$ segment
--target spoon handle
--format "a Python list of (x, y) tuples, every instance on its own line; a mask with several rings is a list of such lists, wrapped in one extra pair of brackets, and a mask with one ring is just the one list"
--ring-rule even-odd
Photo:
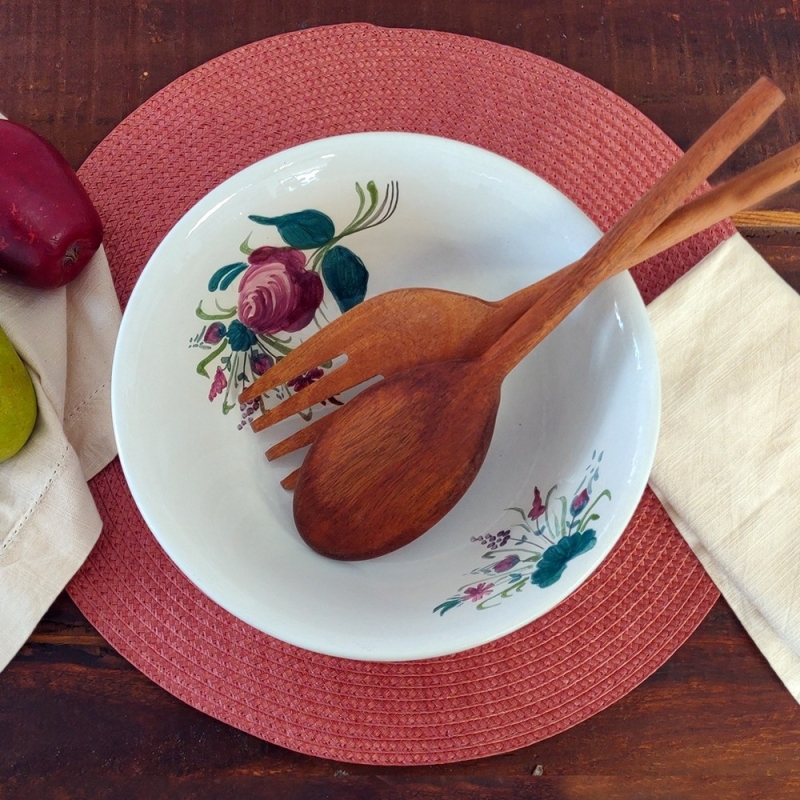
[(611, 229), (581, 258), (555, 275), (550, 291), (541, 293), (527, 311), (479, 358), (487, 372), (502, 378), (604, 280), (626, 269), (630, 264), (630, 257), (646, 238), (745, 141), (759, 129), (786, 97), (769, 79), (761, 78), (724, 113)]
[(708, 191), (677, 209), (640, 245), (626, 261), (625, 268), (630, 268), (707, 228), (729, 217), (758, 203), (800, 181), (800, 143), (797, 143)]
[[(705, 192), (677, 209), (623, 261), (620, 270), (629, 269), (742, 210), (749, 208), (800, 181), (800, 142), (790, 147)], [(521, 289), (498, 302), (498, 314), (492, 320), (493, 328), (485, 339), (493, 341), (498, 338), (532, 305), (541, 294), (546, 293), (559, 282), (559, 271)]]

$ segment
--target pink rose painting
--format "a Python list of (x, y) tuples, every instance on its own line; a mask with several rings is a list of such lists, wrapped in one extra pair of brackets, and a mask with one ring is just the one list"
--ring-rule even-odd
[[(211, 381), (207, 394), (208, 400), (220, 404), (224, 415), (238, 407), (240, 411), (239, 429), (246, 426), (254, 415), (264, 410), (272, 393), (277, 398), (298, 390), (321, 375), (307, 373), (242, 407), (237, 400), (242, 391), (298, 345), (293, 337), (312, 325), (322, 326), (332, 306), (344, 313), (365, 299), (369, 278), (367, 267), (353, 250), (341, 244), (342, 239), (385, 223), (396, 211), (399, 196), (397, 182), (389, 182), (383, 195), (371, 180), (364, 189), (356, 182), (357, 211), (350, 221), (339, 227), (330, 216), (316, 209), (304, 209), (275, 216), (249, 215), (248, 220), (257, 226), (236, 249), (239, 259), (216, 269), (209, 279), (208, 290), (212, 299), (200, 302), (194, 313), (203, 323), (201, 330), (191, 338), (189, 346), (207, 351), (195, 368), (198, 374)], [(264, 241), (255, 247), (249, 243), (265, 230)], [(310, 419), (310, 411), (302, 414)]]
[(295, 249), (264, 246), (253, 251), (248, 258), (249, 267), (244, 273), (239, 285), (238, 312), (239, 320), (257, 334), (275, 334), (281, 332), (298, 332), (307, 326), (312, 320), (323, 299), (324, 289), (320, 275), (306, 269), (306, 257), (303, 252)]

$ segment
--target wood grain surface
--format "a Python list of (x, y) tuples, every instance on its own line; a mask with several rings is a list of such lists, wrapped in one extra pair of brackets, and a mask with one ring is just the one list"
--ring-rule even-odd
[[(230, 728), (178, 701), (130, 666), (94, 630), (65, 595), (61, 595), (0, 679), (0, 798), (270, 798), (292, 800), (319, 798), (659, 798), (800, 798), (800, 710), (722, 599), (685, 645), (659, 671), (611, 708), (557, 736), (507, 755), (439, 767), (379, 768), (343, 764), (293, 753)], [(166, 84), (204, 61), (251, 41), (312, 26), (357, 21), (392, 27), (430, 28), (481, 37), (546, 56), (596, 80), (636, 106), (685, 149), (759, 74), (771, 77), (788, 96), (786, 105), (758, 136), (717, 173), (721, 180), (800, 140), (800, 2), (750, 0), (340, 0), (3, 0), (0, 10), (0, 111), (48, 137), (76, 167), (122, 119)], [(800, 290), (800, 190), (793, 188), (757, 211), (736, 216), (740, 231), (788, 282)]]

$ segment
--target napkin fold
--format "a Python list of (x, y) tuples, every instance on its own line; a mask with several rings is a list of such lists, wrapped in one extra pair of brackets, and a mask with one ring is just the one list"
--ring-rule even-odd
[(121, 315), (105, 252), (102, 246), (81, 274), (66, 287), (49, 291), (35, 290), (5, 281), (0, 282), (0, 324), (31, 373), (38, 404), (38, 418), (30, 439), (18, 454), (0, 465), (0, 671), (7, 665), (30, 635), (50, 605), (85, 560), (100, 535), (102, 524), (87, 482), (117, 455), (111, 421), (110, 384), (112, 356)]
[(662, 380), (662, 422), (650, 486), (747, 631), (796, 700), (800, 701), (800, 539), (797, 514), (800, 497), (800, 295), (784, 282), (738, 233), (723, 243), (648, 306), (658, 350)]

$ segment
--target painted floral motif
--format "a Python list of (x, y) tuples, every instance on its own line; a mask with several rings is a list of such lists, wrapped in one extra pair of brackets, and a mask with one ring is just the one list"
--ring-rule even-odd
[(247, 260), (249, 265), (241, 279), (238, 292), (239, 321), (254, 334), (275, 334), (281, 332), (298, 332), (310, 323), (323, 298), (324, 288), (319, 274), (306, 269), (306, 255), (300, 250), (267, 246), (262, 246), (250, 253)]
[[(344, 238), (384, 223), (393, 215), (397, 207), (399, 193), (397, 183), (391, 182), (382, 195), (371, 180), (364, 189), (357, 183), (358, 208), (352, 220), (338, 232), (334, 221), (321, 211), (310, 209), (272, 217), (251, 215), (247, 218), (256, 225), (273, 229), (281, 240), (280, 244), (251, 245), (252, 232), (238, 248), (244, 258), (221, 267), (209, 278), (208, 288), (213, 300), (201, 300), (195, 312), (204, 325), (190, 340), (189, 346), (208, 351), (197, 365), (197, 373), (211, 381), (207, 398), (214, 403), (220, 398), (222, 413), (227, 414), (239, 405), (236, 398), (242, 390), (298, 345), (292, 336), (313, 323), (320, 327), (325, 324), (326, 295), (332, 299), (340, 312), (345, 312), (365, 299), (369, 276), (367, 268), (355, 252), (339, 243)], [(331, 365), (325, 364), (300, 375), (273, 392), (277, 401), (320, 378)], [(242, 429), (265, 405), (264, 397), (240, 407)]]
[(595, 452), (580, 483), (571, 494), (559, 494), (557, 485), (552, 487), (543, 498), (538, 486), (534, 488), (529, 511), (518, 507), (507, 508), (511, 520), (508, 527), (498, 532), (471, 537), (472, 541), (486, 549), (482, 559), (486, 562), (471, 571), (474, 580), (460, 587), (459, 591), (432, 610), (440, 615), (470, 602), (479, 610), (491, 608), (531, 586), (545, 588), (556, 583), (568, 568), (569, 562), (593, 548), (596, 543), (596, 530), (591, 526), (600, 518), (597, 509), (600, 500), (611, 500), (609, 489), (599, 490), (598, 483), (603, 452)]

